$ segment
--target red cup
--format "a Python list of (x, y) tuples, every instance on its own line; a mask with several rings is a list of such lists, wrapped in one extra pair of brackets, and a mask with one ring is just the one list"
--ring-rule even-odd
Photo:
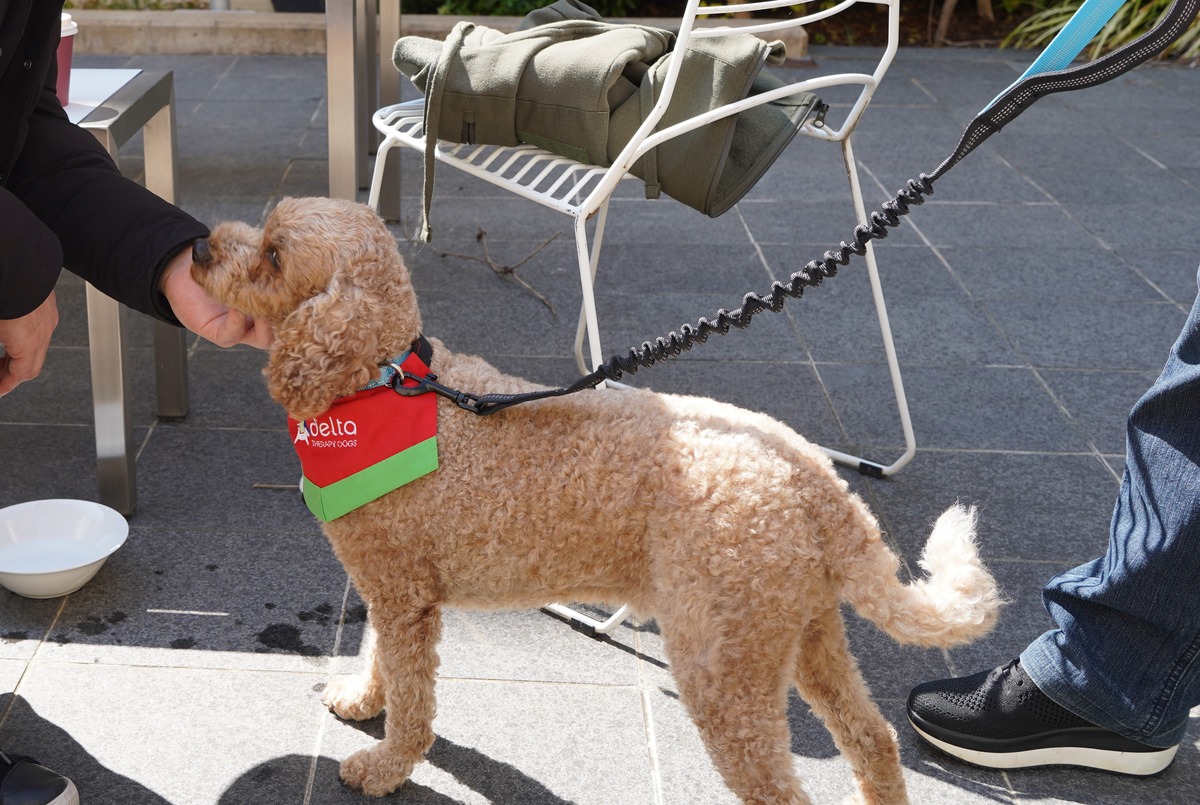
[(61, 18), (61, 36), (57, 51), (58, 70), (56, 92), (64, 108), (69, 102), (70, 80), (74, 38), (78, 30), (77, 24), (72, 19), (70, 14), (62, 13)]

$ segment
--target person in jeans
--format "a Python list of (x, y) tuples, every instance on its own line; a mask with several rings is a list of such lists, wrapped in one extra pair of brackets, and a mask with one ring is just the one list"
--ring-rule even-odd
[(951, 755), (988, 768), (1016, 768), (1053, 764), (1084, 766), (1137, 775), (1155, 774), (1170, 764), (1186, 732), (1189, 712), (1200, 700), (1200, 294), (1159, 378), (1136, 404), (1128, 417), (1126, 465), (1110, 528), (1106, 555), (1051, 579), (1043, 591), (1044, 604), (1058, 626), (1037, 638), (1014, 660), (994, 670), (918, 685), (910, 694), (906, 710), (918, 735)]
[[(123, 176), (92, 134), (70, 123), (55, 92), (62, 0), (0, 0), (0, 346), (0, 398), (41, 372), (58, 318), (54, 287), (63, 266), (122, 303), (164, 321), (183, 326), (225, 347), (242, 342), (265, 348), (271, 334), (235, 310), (226, 309), (204, 294), (190, 278), (191, 243), (209, 233), (202, 223)], [(0, 752), (0, 805), (77, 805), (80, 797), (72, 781), (28, 757)]]

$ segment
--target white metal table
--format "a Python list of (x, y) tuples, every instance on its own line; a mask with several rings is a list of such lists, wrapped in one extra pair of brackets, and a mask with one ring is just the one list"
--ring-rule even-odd
[[(92, 132), (117, 162), (119, 148), (139, 131), (144, 132), (145, 179), (147, 188), (169, 202), (175, 202), (176, 172), (176, 135), (174, 109), (173, 73), (161, 70), (96, 69), (73, 69), (71, 75), (71, 103), (65, 108), (70, 119)], [(132, 431), (131, 388), (128, 341), (128, 309), (87, 284), (88, 327), (97, 453), (99, 500), (126, 515), (136, 508), (136, 487)], [(166, 418), (184, 417), (188, 409), (185, 330), (156, 321), (154, 335), (158, 416)]]

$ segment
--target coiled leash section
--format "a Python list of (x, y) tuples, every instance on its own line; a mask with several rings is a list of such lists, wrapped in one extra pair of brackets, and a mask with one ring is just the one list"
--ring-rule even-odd
[(1122, 5), (1125, 0), (1086, 0), (1046, 49), (1016, 81), (995, 98), (970, 122), (954, 151), (930, 174), (922, 173), (869, 216), (869, 225), (856, 226), (852, 242), (841, 241), (837, 249), (826, 251), (820, 260), (811, 261), (783, 282), (775, 282), (768, 294), (747, 293), (740, 308), (732, 311), (719, 310), (714, 321), (703, 317), (694, 325), (686, 323), (677, 331), (630, 349), (625, 356), (616, 355), (569, 386), (516, 395), (496, 394), (476, 395), (451, 389), (436, 383), (436, 376), (423, 378), (407, 373), (405, 379), (418, 381), (418, 386), (404, 387), (404, 394), (435, 392), (454, 401), (461, 408), (484, 416), (521, 403), (566, 395), (592, 388), (677, 356), (706, 341), (713, 333), (724, 335), (732, 328), (743, 329), (762, 311), (778, 312), (788, 298), (800, 298), (805, 288), (814, 287), (848, 263), (852, 255), (863, 256), (870, 240), (886, 238), (889, 228), (899, 227), (902, 218), (934, 192), (932, 183), (1040, 98), (1053, 93), (1088, 88), (1105, 82), (1160, 54), (1186, 31), (1200, 8), (1200, 0), (1175, 0), (1152, 29), (1139, 38), (1094, 61), (1073, 67), (1068, 66)]

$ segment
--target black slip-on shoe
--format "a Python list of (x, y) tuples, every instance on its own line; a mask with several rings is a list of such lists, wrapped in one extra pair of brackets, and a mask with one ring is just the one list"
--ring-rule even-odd
[(969, 763), (991, 768), (1010, 769), (1049, 765), (1082, 766), (1133, 775), (1152, 775), (1169, 766), (1179, 746), (1165, 749), (1149, 746), (1095, 725), (1062, 708), (1043, 693), (1025, 673), (1017, 659), (999, 668), (964, 677), (927, 682), (912, 689), (906, 707), (911, 725), (924, 740), (945, 752)]
[(31, 758), (17, 755), (7, 755), (0, 751), (0, 805), (79, 805), (78, 791), (71, 780), (39, 764)]

